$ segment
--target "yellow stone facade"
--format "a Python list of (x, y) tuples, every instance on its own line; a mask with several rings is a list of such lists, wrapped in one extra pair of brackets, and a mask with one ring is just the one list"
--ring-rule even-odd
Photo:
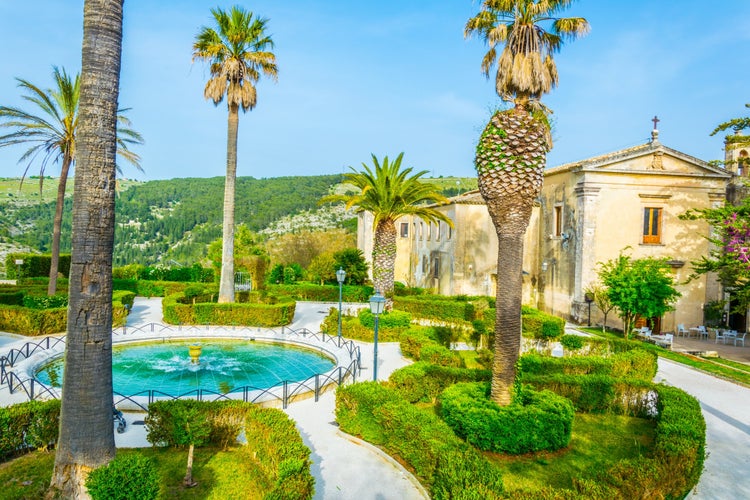
[[(586, 288), (597, 281), (597, 264), (614, 258), (626, 251), (634, 258), (651, 257), (669, 259), (681, 295), (672, 311), (659, 319), (661, 331), (674, 331), (677, 325), (694, 326), (703, 323), (703, 304), (724, 298), (720, 286), (712, 276), (703, 276), (686, 283), (691, 271), (690, 262), (708, 254), (709, 244), (705, 237), (710, 229), (704, 221), (680, 221), (679, 216), (688, 210), (719, 206), (725, 202), (736, 174), (730, 167), (726, 170), (662, 145), (655, 130), (651, 142), (623, 150), (546, 170), (542, 191), (535, 208), (525, 237), (523, 302), (578, 323), (587, 323), (589, 310), (585, 297)], [(495, 295), (496, 289), (497, 236), (481, 195), (474, 191), (451, 199), (449, 203), (439, 207), (456, 224), (453, 230), (443, 223), (437, 226), (412, 217), (404, 217), (396, 222), (398, 234), (395, 279), (408, 285), (428, 288), (445, 295)], [(372, 217), (364, 213), (359, 219), (358, 244), (369, 259), (372, 252)], [(603, 318), (595, 306), (591, 306), (591, 324), (599, 324)], [(609, 313), (607, 326), (622, 326), (615, 314)]]

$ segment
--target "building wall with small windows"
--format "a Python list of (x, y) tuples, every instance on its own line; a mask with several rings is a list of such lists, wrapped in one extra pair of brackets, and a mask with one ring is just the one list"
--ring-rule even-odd
[[(657, 320), (662, 331), (674, 331), (677, 325), (694, 326), (702, 323), (704, 304), (725, 298), (715, 276), (703, 276), (688, 281), (692, 271), (690, 263), (709, 253), (709, 243), (705, 237), (710, 229), (704, 221), (682, 220), (678, 217), (688, 210), (720, 206), (726, 201), (738, 172), (713, 165), (662, 145), (655, 130), (650, 142), (631, 148), (546, 170), (543, 187), (534, 209), (525, 239), (523, 270), (523, 302), (579, 323), (588, 323), (589, 305), (585, 300), (586, 289), (598, 281), (598, 265), (625, 252), (634, 258), (651, 257), (669, 259), (681, 295), (672, 311)], [(409, 286), (428, 288), (445, 295), (495, 295), (497, 288), (497, 236), (483, 199), (477, 190), (450, 199), (449, 203), (436, 207), (453, 220), (455, 228), (450, 231), (445, 223), (438, 229), (417, 218), (402, 218), (397, 223), (398, 237), (395, 279)], [(364, 214), (360, 219), (360, 247), (371, 259), (372, 227)], [(602, 323), (603, 317), (594, 304), (591, 308), (591, 324)], [(615, 313), (609, 313), (608, 326), (620, 326)]]

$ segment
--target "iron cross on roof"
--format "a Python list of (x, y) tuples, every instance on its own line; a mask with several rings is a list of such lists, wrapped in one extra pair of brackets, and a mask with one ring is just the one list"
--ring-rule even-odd
[(652, 120), (651, 120), (654, 124), (654, 130), (657, 130), (658, 127), (657, 126), (658, 122), (662, 121), (657, 118), (656, 114)]

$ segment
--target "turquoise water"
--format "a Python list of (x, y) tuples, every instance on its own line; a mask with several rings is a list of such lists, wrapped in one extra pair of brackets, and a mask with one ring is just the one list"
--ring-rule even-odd
[[(273, 344), (243, 340), (193, 340), (143, 343), (117, 346), (113, 350), (113, 379), (114, 391), (124, 395), (131, 395), (151, 389), (173, 396), (177, 396), (199, 389), (225, 393), (246, 386), (259, 389), (269, 388), (285, 381), (302, 381), (313, 375), (330, 370), (334, 365), (332, 360), (315, 351), (282, 344)], [(43, 383), (61, 388), (63, 369), (63, 357), (41, 367), (35, 375)], [(199, 365), (192, 364), (188, 353), (189, 345), (202, 345), (202, 351)]]

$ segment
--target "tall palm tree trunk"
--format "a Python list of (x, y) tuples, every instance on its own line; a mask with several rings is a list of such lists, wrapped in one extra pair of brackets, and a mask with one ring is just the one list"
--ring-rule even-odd
[(498, 252), (498, 259), (497, 263), (498, 275), (496, 297), (496, 312), (495, 325), (502, 325), (500, 331), (496, 328), (494, 338), (494, 354), (492, 370), (491, 391), (490, 398), (501, 405), (508, 405), (511, 400), (515, 378), (516, 364), (519, 357), (521, 342), (521, 305), (522, 283), (523, 234), (516, 234), (498, 233), (499, 245), (503, 250)]
[(235, 194), (237, 159), (237, 144), (239, 116), (238, 112), (239, 106), (234, 104), (229, 106), (227, 145), (227, 166), (223, 207), (222, 259), (219, 294), (218, 303), (229, 303), (234, 302), (234, 231), (235, 209)]
[(112, 257), (114, 234), (116, 123), (122, 38), (123, 0), (86, 0), (84, 8), (84, 33), (82, 55), (82, 84), (80, 102), (80, 116), (73, 214), (72, 248), (66, 350), (59, 437), (48, 497), (89, 498), (84, 484), (89, 471), (110, 461), (115, 454), (112, 414), (112, 301)]
[(397, 233), (394, 221), (389, 219), (385, 219), (380, 221), (375, 229), (373, 252), (373, 283), (376, 290), (389, 297), (392, 293), (394, 288), (394, 269), (396, 254), (396, 245)]
[(56, 293), (59, 264), (61, 230), (67, 180), (70, 166), (72, 162), (72, 158), (69, 153), (66, 153), (63, 159), (57, 193), (56, 207), (53, 224), (53, 235), (51, 249), (50, 271), (48, 289), (48, 295), (51, 296)]
[(524, 110), (518, 108), (496, 113), (485, 129), (477, 146), (476, 165), (480, 192), (485, 200), (498, 237), (498, 262), (495, 337), (493, 369), (490, 399), (504, 406), (511, 402), (516, 369), (516, 362), (520, 353), (523, 246), (523, 238), (530, 219), (533, 205), (541, 189), (544, 167), (549, 146), (548, 130), (545, 124), (536, 119)]

